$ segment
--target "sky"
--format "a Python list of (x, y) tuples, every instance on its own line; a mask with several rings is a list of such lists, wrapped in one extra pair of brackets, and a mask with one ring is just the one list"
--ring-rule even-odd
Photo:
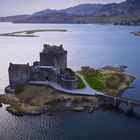
[(31, 14), (38, 11), (46, 9), (62, 9), (70, 7), (81, 4), (86, 3), (114, 3), (112, 2), (118, 3), (123, 1), (125, 0), (0, 0), (0, 16), (8, 16), (12, 15), (27, 14)]

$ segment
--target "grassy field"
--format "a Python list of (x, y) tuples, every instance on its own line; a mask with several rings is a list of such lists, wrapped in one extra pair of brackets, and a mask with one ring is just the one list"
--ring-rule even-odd
[(84, 89), (85, 87), (85, 85), (82, 80), (79, 76), (77, 76), (78, 80), (78, 89)]
[(92, 88), (98, 91), (104, 92), (108, 90), (107, 89), (105, 82), (105, 79), (109, 76), (114, 74), (114, 71), (104, 70), (103, 71), (96, 69), (91, 69), (87, 71), (80, 70), (82, 71), (79, 71), (79, 73), (83, 76), (84, 76), (85, 79), (90, 86)]
[(85, 79), (90, 86), (92, 88), (98, 91), (102, 91), (102, 92), (106, 91), (107, 88), (106, 87), (104, 83), (100, 80), (96, 78), (92, 77), (86, 77)]
[(106, 91), (107, 88), (104, 82), (104, 78), (105, 74), (100, 72), (99, 70), (92, 70), (94, 69), (87, 71), (80, 71), (79, 73), (84, 76), (85, 80), (86, 80), (90, 87), (98, 91), (102, 91), (100, 92)]
[(118, 67), (108, 67), (110, 68), (102, 69), (96, 69), (92, 68), (85, 70), (83, 70), (79, 71), (79, 75), (80, 73), (85, 79), (91, 88), (98, 91), (108, 93), (106, 94), (111, 95), (120, 96), (123, 92), (123, 91), (130, 87), (130, 85), (133, 81), (136, 78), (132, 76), (124, 73), (124, 69), (122, 69)]

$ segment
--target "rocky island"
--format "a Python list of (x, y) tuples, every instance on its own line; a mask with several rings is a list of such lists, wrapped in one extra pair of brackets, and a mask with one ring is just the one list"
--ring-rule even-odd
[(136, 32), (131, 33), (134, 34), (136, 36), (140, 36), (140, 31)]
[(10, 63), (8, 71), (9, 73), (9, 85), (5, 89), (6, 93), (10, 93), (11, 94), (0, 95), (0, 103), (11, 105), (7, 107), (7, 111), (13, 114), (18, 116), (29, 115), (39, 115), (45, 113), (51, 113), (55, 111), (62, 110), (79, 111), (81, 112), (86, 111), (91, 112), (94, 110), (99, 108), (99, 106), (108, 103), (103, 100), (101, 101), (98, 95), (100, 95), (111, 98), (119, 96), (127, 89), (130, 88), (131, 83), (134, 81), (135, 77), (132, 76), (125, 73), (125, 66), (114, 67), (112, 66), (107, 66), (103, 68), (98, 69), (92, 68), (88, 66), (83, 66), (80, 71), (75, 72), (67, 67), (67, 51), (63, 49), (63, 45), (57, 46), (52, 46), (45, 44), (43, 50), (40, 54), (40, 61), (35, 61), (31, 67), (29, 64), (14, 64)]

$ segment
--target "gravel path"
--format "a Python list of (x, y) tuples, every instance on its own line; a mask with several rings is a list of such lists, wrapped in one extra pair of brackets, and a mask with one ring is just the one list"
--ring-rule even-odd
[(86, 86), (84, 89), (69, 90), (64, 88), (60, 85), (57, 83), (49, 81), (30, 81), (31, 84), (38, 84), (45, 85), (49, 85), (56, 89), (57, 90), (68, 93), (74, 94), (78, 94), (91, 95), (96, 95), (94, 94), (98, 95), (97, 94), (101, 95), (105, 95), (101, 92), (99, 92), (97, 91), (92, 89), (85, 80), (83, 76), (77, 73), (76, 72), (77, 76), (79, 76), (81, 78)]

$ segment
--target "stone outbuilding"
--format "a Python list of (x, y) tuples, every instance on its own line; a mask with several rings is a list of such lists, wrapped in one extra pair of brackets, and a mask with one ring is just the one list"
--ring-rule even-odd
[(11, 62), (8, 70), (9, 72), (9, 83), (11, 88), (16, 88), (16, 87), (24, 84), (29, 82), (30, 80), (30, 68), (29, 64), (13, 64)]

